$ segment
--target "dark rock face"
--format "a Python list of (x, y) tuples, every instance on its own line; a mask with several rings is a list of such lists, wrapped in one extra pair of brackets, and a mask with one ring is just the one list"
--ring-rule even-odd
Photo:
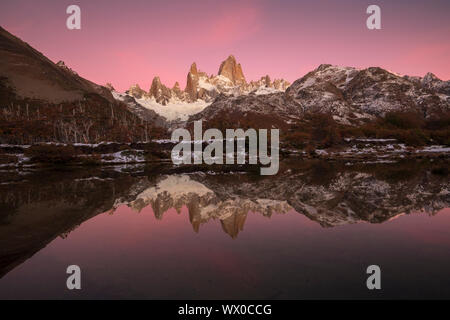
[(153, 79), (151, 87), (149, 91), (149, 95), (150, 97), (154, 97), (156, 101), (157, 102), (163, 105), (166, 105), (169, 101), (172, 96), (172, 91), (164, 85), (161, 83), (160, 78), (157, 76)]
[(173, 95), (177, 98), (181, 100), (184, 96), (183, 92), (180, 88), (180, 86), (178, 82), (176, 82), (171, 90)]
[(286, 128), (289, 122), (300, 119), (301, 115), (300, 110), (298, 105), (285, 100), (284, 93), (276, 93), (267, 95), (256, 95), (252, 94), (233, 97), (222, 95), (217, 96), (213, 103), (202, 111), (190, 117), (187, 122), (188, 127), (192, 126), (193, 121), (204, 120), (206, 127), (210, 127), (222, 129), (238, 127), (266, 128), (269, 129), (273, 127), (278, 128)]
[(128, 94), (139, 99), (145, 96), (146, 94), (146, 92), (138, 85), (140, 84), (136, 84), (136, 85), (130, 87), (129, 91), (128, 89)]
[(196, 63), (194, 62), (191, 66), (187, 76), (187, 82), (185, 90), (186, 93), (189, 101), (196, 101), (198, 97), (197, 93), (198, 89), (198, 83), (199, 79), (198, 74)]
[(130, 111), (134, 114), (136, 114), (139, 118), (149, 122), (155, 125), (155, 126), (163, 128), (166, 127), (167, 123), (165, 119), (159, 115), (154, 111), (144, 107), (138, 103), (137, 102), (132, 96), (125, 96), (123, 101), (127, 106)]
[(422, 85), (431, 90), (433, 90), (439, 93), (444, 94), (448, 96), (450, 95), (450, 81), (443, 81), (438, 78), (432, 73), (428, 72), (424, 77), (424, 78), (420, 79), (422, 84)]

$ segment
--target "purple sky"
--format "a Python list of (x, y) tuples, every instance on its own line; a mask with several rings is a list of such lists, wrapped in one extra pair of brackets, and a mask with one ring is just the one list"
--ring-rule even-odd
[[(450, 79), (450, 0), (407, 0), (385, 1), (343, 0), (336, 1), (314, 0), (291, 0), (167, 1), (135, 0), (120, 1), (110, 0), (57, 1), (1, 0), (0, 5), (0, 19), (2, 27), (24, 40), (54, 61), (62, 60), (81, 75), (100, 84), (110, 82), (119, 90), (126, 90), (131, 84), (138, 83), (147, 91), (154, 76), (158, 75), (165, 84), (172, 86), (177, 80), (184, 89), (189, 66), (193, 61), (203, 71), (216, 74), (221, 61), (232, 53), (241, 64), (247, 80), (255, 80), (268, 73), (273, 78), (284, 78), (292, 82), (322, 63), (327, 63), (360, 67), (379, 66), (398, 73), (423, 76), (428, 70), (444, 80)], [(66, 7), (71, 4), (80, 5), (82, 12), (82, 29), (69, 31), (66, 27)], [(371, 3), (381, 6), (382, 30), (367, 30), (365, 22), (367, 18), (366, 9)]]

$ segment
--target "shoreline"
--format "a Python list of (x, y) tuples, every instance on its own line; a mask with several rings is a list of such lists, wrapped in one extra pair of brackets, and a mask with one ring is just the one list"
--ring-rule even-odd
[[(171, 150), (175, 144), (168, 140), (156, 140), (149, 142), (124, 143), (110, 142), (105, 142), (93, 144), (68, 144), (48, 142), (31, 145), (20, 145), (0, 144), (0, 170), (23, 168), (32, 168), (55, 165), (62, 166), (105, 166), (162, 164), (171, 163)], [(280, 147), (280, 160), (289, 159), (297, 159), (301, 160), (319, 159), (333, 161), (347, 161), (351, 163), (390, 163), (408, 159), (450, 159), (450, 147), (439, 145), (433, 145), (418, 147), (412, 147), (398, 142), (394, 139), (346, 139), (346, 145), (331, 148), (306, 150)], [(217, 165), (218, 166), (241, 168), (240, 164), (228, 165)], [(250, 166), (247, 159), (245, 166)], [(203, 141), (204, 146), (208, 143)]]

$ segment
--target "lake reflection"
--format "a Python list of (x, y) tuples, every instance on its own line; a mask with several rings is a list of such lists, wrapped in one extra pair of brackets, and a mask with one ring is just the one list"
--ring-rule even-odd
[[(228, 298), (281, 299), (304, 298), (450, 298), (450, 198), (447, 162), (431, 162), (411, 161), (402, 163), (353, 165), (320, 161), (283, 161), (278, 176), (262, 177), (251, 172), (200, 172), (195, 168), (183, 171), (169, 167), (141, 168), (124, 173), (116, 168), (98, 168), (63, 171), (47, 170), (25, 173), (1, 172), (0, 178), (0, 298), (143, 298), (164, 299)], [(66, 266), (78, 264), (82, 270), (82, 290), (77, 292), (65, 290)], [(382, 290), (377, 292), (367, 290), (365, 268), (371, 264), (379, 264), (382, 270)]]

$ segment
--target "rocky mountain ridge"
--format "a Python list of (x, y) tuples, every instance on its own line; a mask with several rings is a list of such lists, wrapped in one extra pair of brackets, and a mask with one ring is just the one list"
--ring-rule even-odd
[(217, 75), (209, 75), (199, 70), (195, 62), (191, 64), (187, 77), (185, 90), (181, 90), (180, 85), (177, 81), (174, 86), (170, 88), (163, 84), (158, 76), (154, 77), (149, 91), (146, 91), (137, 84), (133, 85), (126, 93), (138, 99), (154, 99), (155, 102), (162, 105), (166, 105), (171, 102), (180, 102), (193, 103), (199, 100), (210, 102), (216, 97), (221, 94), (231, 95), (235, 96), (255, 92), (273, 92), (284, 91), (289, 86), (289, 82), (283, 79), (277, 79), (273, 81), (268, 75), (264, 76), (260, 80), (247, 82), (243, 72), (241, 64), (237, 62), (235, 56), (231, 55), (220, 64), (219, 70)]
[[(231, 54), (220, 66), (218, 75), (210, 76), (198, 70), (196, 63), (192, 64), (188, 73), (186, 89), (181, 90), (178, 82), (171, 89), (162, 84), (159, 78), (155, 77), (148, 93), (137, 85), (131, 87), (127, 94), (136, 98), (138, 103), (156, 112), (170, 121), (177, 120), (182, 125), (197, 120), (204, 120), (211, 123), (219, 123), (225, 120), (233, 123), (250, 120), (264, 124), (270, 120), (279, 128), (287, 127), (309, 114), (330, 114), (337, 123), (349, 125), (359, 125), (385, 115), (390, 112), (415, 112), (426, 118), (450, 111), (450, 81), (442, 81), (430, 72), (423, 77), (403, 76), (378, 67), (372, 67), (361, 69), (323, 64), (290, 84), (284, 80), (271, 80), (269, 76), (262, 77), (260, 80), (247, 82), (241, 66)], [(178, 108), (177, 115), (169, 118), (164, 109), (157, 106), (168, 106), (167, 110)], [(196, 104), (197, 108), (190, 108)], [(178, 114), (185, 113), (183, 117)]]
[(232, 97), (220, 96), (210, 105), (199, 113), (191, 116), (188, 122), (200, 119), (216, 123), (220, 122), (224, 115), (233, 115), (233, 119), (240, 120), (271, 117), (273, 123), (286, 126), (308, 114), (324, 113), (332, 115), (334, 120), (343, 124), (358, 125), (384, 115), (389, 112), (416, 112), (426, 118), (450, 111), (450, 81), (442, 81), (429, 72), (424, 78), (403, 76), (398, 75), (378, 67), (372, 67), (365, 69), (359, 69), (351, 67), (341, 67), (323, 64), (314, 70), (292, 83), (286, 91), (259, 96), (251, 93), (244, 96)]

